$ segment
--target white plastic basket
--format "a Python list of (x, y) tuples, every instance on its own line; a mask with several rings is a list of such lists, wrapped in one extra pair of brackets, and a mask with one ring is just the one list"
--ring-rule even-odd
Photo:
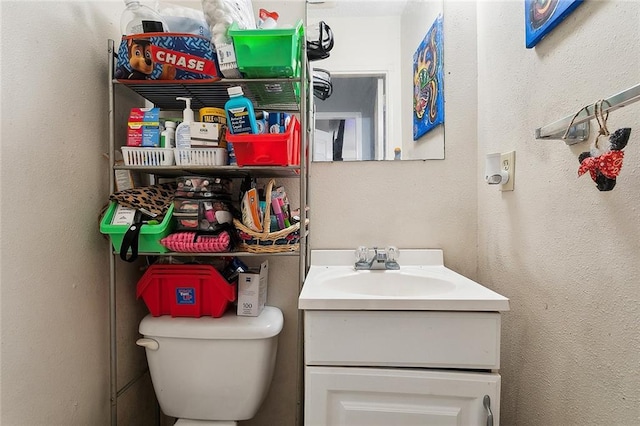
[(122, 146), (121, 149), (125, 166), (169, 166), (174, 164), (174, 150), (170, 148), (131, 147)]
[(198, 148), (182, 149), (175, 148), (175, 159), (177, 165), (206, 166), (211, 166), (216, 165), (221, 166), (227, 164), (227, 150), (224, 148)]

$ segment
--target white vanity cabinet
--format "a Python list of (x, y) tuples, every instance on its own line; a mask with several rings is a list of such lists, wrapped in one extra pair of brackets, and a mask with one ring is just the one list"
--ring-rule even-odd
[(500, 407), (500, 352), (501, 312), (509, 311), (509, 299), (445, 267), (441, 249), (400, 250), (398, 259), (400, 270), (360, 270), (354, 267), (354, 252), (347, 250), (312, 250), (310, 267), (299, 298), (299, 308), (304, 311), (304, 343), (305, 387), (304, 426), (498, 426)]
[(500, 376), (497, 372), (500, 359), (500, 314), (495, 312), (397, 311), (357, 311), (305, 310), (305, 426), (382, 426), (443, 425), (462, 426), (499, 425)]

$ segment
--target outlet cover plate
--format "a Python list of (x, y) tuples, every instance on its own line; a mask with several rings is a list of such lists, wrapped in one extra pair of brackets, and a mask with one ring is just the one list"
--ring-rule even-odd
[(501, 154), (501, 169), (509, 173), (509, 181), (499, 187), (501, 191), (514, 191), (515, 169), (515, 150), (510, 152)]

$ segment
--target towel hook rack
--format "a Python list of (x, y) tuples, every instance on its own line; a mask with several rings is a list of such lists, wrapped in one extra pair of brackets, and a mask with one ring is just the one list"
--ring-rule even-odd
[[(589, 138), (589, 121), (595, 118), (595, 103), (584, 107), (576, 114), (568, 116), (535, 130), (535, 139), (563, 139), (563, 135), (567, 132), (565, 141), (569, 146), (585, 140)], [(606, 114), (640, 100), (640, 83), (621, 92), (607, 98), (602, 101), (609, 106), (603, 109), (602, 113)], [(571, 126), (568, 132), (567, 128)]]

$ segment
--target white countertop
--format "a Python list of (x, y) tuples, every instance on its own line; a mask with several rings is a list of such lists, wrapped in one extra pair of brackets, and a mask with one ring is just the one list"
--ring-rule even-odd
[(374, 270), (356, 271), (354, 267), (355, 259), (354, 250), (313, 250), (311, 254), (311, 265), (299, 297), (299, 309), (310, 310), (419, 310), (442, 311), (509, 311), (509, 299), (443, 266), (443, 250), (433, 249), (400, 249), (398, 260), (401, 270)]

